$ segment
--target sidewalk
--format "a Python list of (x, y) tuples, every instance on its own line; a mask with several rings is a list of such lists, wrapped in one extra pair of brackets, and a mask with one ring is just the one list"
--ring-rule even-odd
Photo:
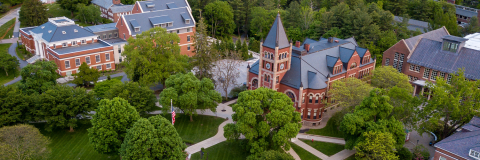
[(215, 145), (221, 142), (226, 141), (226, 139), (223, 135), (224, 131), (223, 128), (226, 124), (231, 123), (233, 123), (234, 122), (230, 119), (219, 125), (217, 134), (213, 137), (212, 137), (186, 148), (185, 150), (187, 153), (188, 154), (193, 154), (200, 151), (202, 147), (203, 148), (207, 148)]
[(321, 159), (324, 160), (328, 159), (329, 157), (326, 155), (320, 152), (314, 148), (307, 144), (296, 138), (291, 140), (293, 141), (292, 142), (297, 145), (309, 152)]

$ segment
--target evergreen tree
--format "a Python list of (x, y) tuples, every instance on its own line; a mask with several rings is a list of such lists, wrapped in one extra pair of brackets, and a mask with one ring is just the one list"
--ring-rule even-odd
[[(204, 22), (204, 18), (201, 18), (199, 22), (197, 24), (196, 33), (193, 40), (194, 42), (195, 54), (192, 59), (193, 61), (193, 66), (195, 66), (196, 67), (195, 72), (196, 77), (200, 79), (207, 78), (211, 79), (212, 77), (211, 70), (213, 66), (213, 62), (219, 57), (217, 55), (218, 53), (215, 47), (217, 45), (215, 44), (211, 44), (211, 43), (208, 38), (206, 26)], [(217, 40), (216, 43), (218, 42)]]
[(24, 0), (24, 1), (21, 8), (20, 9), (19, 16), (19, 20), (22, 24), (23, 25), (28, 27), (31, 26), (37, 26), (45, 23), (48, 21), (47, 16), (47, 10), (46, 5), (43, 5), (41, 1), (37, 0)]

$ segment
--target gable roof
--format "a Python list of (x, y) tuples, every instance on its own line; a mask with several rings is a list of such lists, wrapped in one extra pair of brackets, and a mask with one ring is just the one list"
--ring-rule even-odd
[(441, 28), (422, 34), (404, 40), (407, 45), (407, 46), (411, 51), (415, 49), (417, 43), (423, 38), (441, 42), (443, 37), (449, 34), (445, 27), (441, 27)]
[[(421, 31), (423, 33), (425, 33), (424, 29), (428, 29), (428, 24), (430, 23), (422, 21), (413, 19), (409, 19), (407, 23), (408, 23), (407, 29), (411, 30), (412, 31), (416, 31), (417, 29)], [(402, 22), (404, 17), (396, 16), (394, 16), (394, 21), (401, 23)]]
[(112, 0), (92, 0), (91, 3), (94, 4), (95, 4), (103, 8), (106, 8), (107, 9), (114, 5)]
[[(180, 28), (190, 27), (194, 27), (195, 25), (195, 21), (193, 21), (193, 17), (189, 14), (188, 15), (192, 21), (191, 20), (189, 24), (186, 24), (182, 17), (182, 13), (189, 13), (188, 9), (184, 7), (180, 8), (166, 10), (162, 10), (151, 12), (137, 13), (139, 14), (123, 15), (123, 16), (125, 20), (129, 25), (129, 29), (133, 35), (139, 34), (150, 29), (154, 27), (154, 26), (150, 20), (150, 18), (158, 17), (162, 16), (166, 16), (171, 19), (173, 25), (165, 27), (168, 30)], [(140, 27), (140, 31), (136, 32), (133, 26), (137, 26)], [(133, 24), (132, 20), (134, 20)]]
[(459, 5), (455, 5), (456, 10), (456, 14), (464, 16), (469, 17), (477, 16), (478, 9), (472, 8), (467, 7)]
[(81, 27), (76, 25), (72, 25), (58, 26), (49, 21), (49, 22), (45, 23), (30, 30), (32, 32), (36, 34), (42, 34), (42, 38), (47, 41), (50, 42), (60, 41), (72, 39), (76, 39), (84, 37), (88, 37), (92, 36), (96, 37), (96, 35)]
[[(471, 119), (471, 121), (470, 122), (463, 126), (462, 127), (464, 130), (457, 132), (450, 136), (442, 140), (434, 145), (435, 148), (439, 148), (447, 151), (469, 160), (475, 160), (475, 159), (469, 156), (469, 153), (470, 149), (480, 152), (480, 118), (475, 116)], [(470, 129), (465, 129), (468, 128)], [(477, 129), (472, 129), (475, 128)]]
[(278, 47), (280, 49), (288, 47), (290, 47), (290, 43), (288, 41), (279, 13), (278, 13), (276, 18), (264, 42), (263, 41), (263, 46), (268, 47), (273, 49), (276, 47)]
[[(342, 47), (339, 47), (340, 56), (340, 60), (345, 64), (348, 63), (355, 51), (355, 50)], [(344, 65), (345, 67), (347, 66), (345, 65)]]
[(407, 61), (409, 63), (422, 66), (443, 72), (450, 73), (454, 73), (460, 68), (465, 68), (465, 77), (474, 80), (480, 79), (480, 70), (477, 69), (480, 68), (480, 51), (471, 49), (470, 48), (462, 47), (458, 53), (454, 53), (447, 51), (442, 51), (442, 42), (432, 40), (423, 38), (418, 45)]
[[(190, 7), (186, 1), (187, 0), (150, 0), (146, 1), (137, 1), (137, 2), (143, 11), (144, 12), (149, 12), (162, 10), (178, 8), (185, 7)], [(153, 4), (153, 7), (148, 7), (147, 4), (152, 6)]]

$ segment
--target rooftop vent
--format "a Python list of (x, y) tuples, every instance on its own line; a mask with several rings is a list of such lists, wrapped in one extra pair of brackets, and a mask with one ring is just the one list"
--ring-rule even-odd
[(169, 3), (166, 4), (168, 9), (178, 8), (176, 4), (173, 2)]
[(74, 29), (74, 32), (78, 32), (78, 30), (76, 29)]
[(155, 4), (150, 2), (147, 2), (146, 5), (148, 8), (152, 8), (155, 7)]
[(52, 31), (53, 30), (49, 30), (48, 33), (51, 33)]
[(62, 34), (66, 34), (66, 32), (64, 31), (62, 31)]
[(45, 27), (46, 26), (41, 26), (41, 29), (44, 29)]

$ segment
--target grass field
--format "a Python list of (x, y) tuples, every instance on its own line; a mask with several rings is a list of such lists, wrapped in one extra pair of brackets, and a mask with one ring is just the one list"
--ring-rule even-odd
[[(14, 27), (16, 20), (16, 18), (14, 18), (10, 20), (1, 26), (0, 27), (0, 39), (6, 39), (11, 38), (11, 37), (13, 34)], [(1, 38), (2, 37), (4, 38)]]
[(313, 142), (309, 140), (301, 140), (305, 143), (309, 145), (319, 151), (328, 156), (331, 156), (345, 149), (344, 145), (337, 144), (324, 142), (315, 141)]
[(336, 120), (335, 119), (339, 116), (341, 116), (341, 114), (334, 114), (329, 120), (324, 128), (320, 129), (311, 129), (305, 133), (310, 134), (319, 135), (333, 137), (344, 138), (343, 132), (341, 132), (336, 124)]
[(42, 133), (44, 135), (50, 138), (51, 142), (50, 146), (49, 146), (52, 152), (51, 156), (47, 159), (56, 160), (67, 160), (65, 159), (78, 160), (86, 159), (90, 160), (119, 159), (121, 158), (117, 155), (113, 155), (101, 154), (93, 150), (93, 146), (89, 142), (88, 134), (87, 129), (91, 127), (90, 120), (82, 120), (87, 124), (80, 124), (76, 129), (75, 127), (75, 132), (68, 132), (68, 128), (62, 129), (55, 129), (51, 132), (44, 131), (44, 124), (40, 123), (34, 124)]
[[(240, 142), (227, 142), (225, 141), (208, 148), (205, 148), (205, 152), (206, 152), (204, 156), (207, 156), (208, 159), (217, 160), (245, 160), (249, 154), (248, 153), (240, 144), (237, 144)], [(191, 160), (200, 160), (201, 157), (200, 152), (196, 152), (198, 153), (193, 154), (191, 158)]]
[[(18, 70), (9, 70), (8, 72), (8, 76), (6, 76), (6, 74), (4, 70), (2, 69), (0, 69), (0, 85), (2, 85), (2, 86), (6, 83), (12, 80), (17, 76), (20, 74), (20, 69), (18, 66)], [(8, 52), (8, 48), (9, 48), (11, 44), (9, 43), (5, 44), (0, 44), (0, 54), (9, 54)]]
[(291, 142), (289, 142), (292, 148), (302, 160), (322, 160), (299, 146)]
[[(193, 117), (194, 122), (190, 122), (189, 116), (182, 114), (176, 114), (176, 120), (174, 126), (179, 134), (182, 138), (184, 142), (191, 143), (191, 144), (199, 142), (214, 136), (218, 131), (218, 126), (225, 121), (225, 119), (218, 117), (211, 116), (199, 115)], [(171, 114), (167, 114), (165, 118), (169, 119), (171, 122)]]

